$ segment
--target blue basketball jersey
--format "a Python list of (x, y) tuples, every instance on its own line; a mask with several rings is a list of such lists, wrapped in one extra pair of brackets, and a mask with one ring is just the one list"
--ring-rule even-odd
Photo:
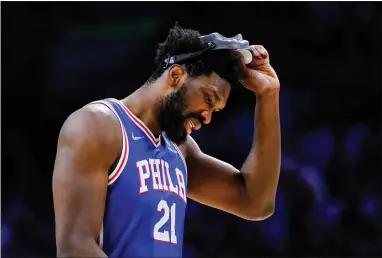
[(107, 194), (103, 224), (99, 238), (99, 245), (109, 257), (182, 257), (182, 251), (185, 214), (187, 199), (187, 168), (183, 157), (178, 147), (164, 133), (157, 138), (150, 131), (129, 109), (116, 99), (107, 99), (94, 102), (106, 105), (116, 115), (120, 122), (123, 141), (121, 154), (117, 164), (109, 176)]

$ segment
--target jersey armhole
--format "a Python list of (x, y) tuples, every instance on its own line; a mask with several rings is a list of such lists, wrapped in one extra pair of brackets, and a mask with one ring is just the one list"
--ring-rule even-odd
[(120, 124), (122, 137), (122, 147), (120, 152), (111, 166), (108, 172), (108, 184), (109, 186), (115, 182), (122, 173), (123, 170), (127, 163), (128, 158), (129, 154), (129, 146), (127, 134), (124, 126), (118, 114), (112, 105), (107, 101), (103, 100), (98, 100), (100, 101), (95, 101), (88, 104), (88, 105), (95, 104), (100, 104), (104, 105), (110, 109), (117, 118)]
[(109, 170), (109, 171), (108, 175), (110, 176), (111, 174), (115, 169), (119, 161), (122, 154), (122, 148), (119, 154), (113, 163)]

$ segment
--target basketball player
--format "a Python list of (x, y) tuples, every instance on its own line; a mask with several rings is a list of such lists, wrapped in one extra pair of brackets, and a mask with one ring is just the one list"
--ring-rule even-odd
[[(53, 177), (53, 188), (56, 228), (57, 256), (65, 257), (181, 257), (186, 206), (188, 197), (198, 202), (230, 213), (248, 220), (263, 220), (273, 214), (280, 167), (279, 81), (275, 72), (270, 65), (267, 51), (261, 46), (252, 46), (253, 61), (247, 65), (243, 62), (243, 57), (238, 51), (225, 49), (208, 51), (186, 61), (165, 66), (163, 62), (168, 56), (196, 52), (203, 48), (199, 32), (175, 26), (170, 32), (165, 42), (158, 46), (156, 61), (158, 68), (147, 82), (135, 92), (121, 100), (107, 99), (94, 102), (76, 111), (67, 118), (60, 132)], [(243, 166), (238, 170), (226, 163), (203, 153), (190, 135), (193, 130), (197, 130), (211, 122), (212, 114), (224, 108), (232, 88), (239, 83), (254, 93), (256, 102), (253, 146)]]

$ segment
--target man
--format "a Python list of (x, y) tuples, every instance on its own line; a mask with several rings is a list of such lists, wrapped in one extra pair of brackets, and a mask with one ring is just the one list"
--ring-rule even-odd
[[(108, 99), (91, 103), (71, 114), (62, 127), (59, 137), (53, 177), (53, 188), (56, 228), (57, 253), (59, 257), (181, 257), (185, 212), (187, 197), (201, 203), (233, 214), (248, 220), (262, 220), (273, 214), (280, 166), (279, 82), (276, 73), (270, 65), (267, 51), (261, 46), (252, 46), (250, 50), (253, 56), (252, 62), (246, 65), (243, 57), (238, 51), (225, 49), (207, 51), (198, 32), (175, 27), (170, 32), (165, 42), (159, 45), (156, 60), (158, 69), (144, 85), (123, 100)], [(190, 135), (192, 131), (211, 122), (212, 113), (223, 109), (233, 86), (239, 82), (254, 93), (256, 100), (254, 144), (240, 171), (228, 164), (203, 153)], [(180, 62), (169, 62), (169, 57), (187, 53), (200, 53)]]

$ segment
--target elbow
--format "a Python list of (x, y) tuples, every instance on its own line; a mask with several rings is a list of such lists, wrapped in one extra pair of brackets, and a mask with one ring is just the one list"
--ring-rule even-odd
[(105, 257), (105, 256), (94, 239), (90, 238), (86, 238), (72, 237), (67, 238), (69, 239), (58, 241), (56, 241), (56, 245), (57, 249), (56, 251), (57, 257), (77, 257), (81, 256), (94, 257)]
[(71, 241), (61, 241), (58, 243), (57, 241), (56, 246), (56, 253), (57, 257), (73, 257), (77, 256), (82, 253), (80, 249), (75, 245), (71, 243), (69, 242)]
[(57, 257), (75, 257), (79, 253), (77, 248), (73, 247), (75, 246), (65, 245), (57, 245), (56, 248), (56, 253)]
[(242, 217), (247, 220), (252, 221), (261, 221), (266, 219), (272, 216), (274, 212), (275, 208), (275, 204), (274, 202), (270, 202), (262, 205), (251, 205), (246, 207), (248, 207)]

